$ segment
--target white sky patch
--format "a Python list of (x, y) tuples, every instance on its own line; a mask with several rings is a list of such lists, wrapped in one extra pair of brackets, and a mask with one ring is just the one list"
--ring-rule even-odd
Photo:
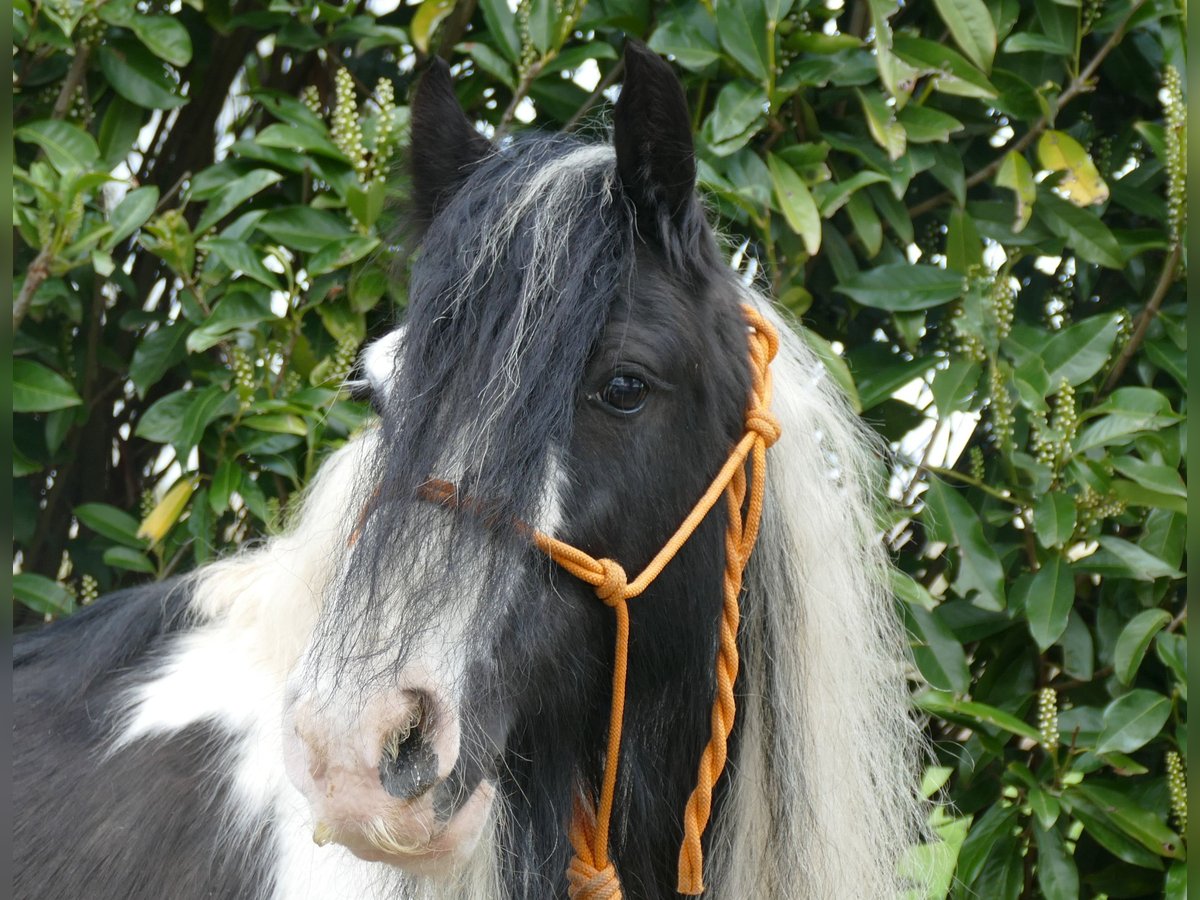
[(514, 117), (523, 124), (530, 124), (536, 117), (536, 110), (534, 105), (530, 98), (524, 97), (517, 106), (514, 112)]
[(372, 15), (378, 18), (389, 14), (398, 9), (401, 4), (400, 0), (368, 0), (365, 9)]
[(579, 67), (574, 70), (571, 80), (585, 91), (593, 91), (599, 82), (601, 77), (598, 65), (594, 59), (587, 59)]

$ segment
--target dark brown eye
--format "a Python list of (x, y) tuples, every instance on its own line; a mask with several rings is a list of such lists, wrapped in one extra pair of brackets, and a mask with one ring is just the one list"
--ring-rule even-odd
[(649, 392), (649, 386), (638, 377), (631, 375), (616, 375), (608, 381), (599, 393), (599, 400), (617, 412), (628, 414), (639, 412), (644, 405)]

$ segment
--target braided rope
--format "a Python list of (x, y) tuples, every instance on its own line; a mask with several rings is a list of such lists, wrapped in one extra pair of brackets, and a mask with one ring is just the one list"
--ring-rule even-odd
[[(724, 492), (728, 511), (722, 617), (716, 671), (717, 688), (712, 711), (710, 739), (701, 756), (696, 785), (684, 811), (684, 836), (679, 857), (678, 892), (692, 896), (703, 892), (703, 857), (701, 839), (710, 817), (712, 791), (726, 764), (728, 738), (734, 723), (736, 706), (733, 689), (739, 666), (736, 638), (740, 615), (738, 603), (744, 569), (757, 538), (765, 490), (765, 453), (780, 435), (780, 425), (769, 410), (771, 391), (769, 364), (778, 351), (778, 333), (756, 310), (744, 305), (743, 310), (753, 330), (750, 335), (752, 387), (743, 436), (703, 496), (661, 550), (631, 583), (620, 565), (611, 559), (595, 559), (576, 547), (535, 531), (534, 544), (572, 575), (595, 587), (598, 597), (615, 611), (617, 622), (608, 745), (600, 797), (594, 815), (584, 797), (576, 799), (570, 834), (575, 853), (567, 872), (570, 900), (618, 900), (621, 896), (620, 882), (606, 852), (618, 766), (625, 695), (629, 629), (628, 601), (642, 593), (671, 561)], [(749, 458), (752, 465), (748, 504), (745, 464)]]

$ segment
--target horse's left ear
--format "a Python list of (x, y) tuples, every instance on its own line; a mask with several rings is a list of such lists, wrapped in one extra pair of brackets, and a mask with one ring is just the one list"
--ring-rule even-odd
[(614, 114), (614, 140), (618, 172), (624, 190), (639, 208), (650, 213), (653, 221), (677, 223), (692, 212), (696, 177), (696, 165), (689, 113), (682, 85), (668, 64), (641, 42), (629, 39), (624, 50), (625, 78)]
[(434, 57), (418, 83), (411, 104), (411, 159), (414, 201), (418, 212), (425, 221), (430, 221), (435, 214), (456, 191), (475, 165), (491, 152), (491, 143), (478, 133), (458, 102), (448, 67), (443, 60)]

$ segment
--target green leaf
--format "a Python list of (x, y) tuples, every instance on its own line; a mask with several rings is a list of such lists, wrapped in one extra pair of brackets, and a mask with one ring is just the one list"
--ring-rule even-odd
[(935, 6), (956, 42), (970, 60), (985, 72), (990, 71), (996, 48), (997, 37), (993, 20), (983, 0), (935, 0)]
[(58, 120), (41, 120), (22, 125), (13, 134), (19, 140), (37, 145), (44, 151), (51, 165), (61, 174), (71, 174), (90, 169), (99, 163), (100, 150), (91, 135), (77, 126)]
[(992, 99), (999, 93), (982, 72), (963, 56), (944, 44), (935, 41), (904, 34), (896, 34), (893, 40), (893, 49), (898, 56), (919, 72), (930, 74), (935, 89), (943, 93), (969, 98)]
[(111, 251), (120, 243), (131, 235), (147, 221), (154, 211), (159, 199), (159, 191), (156, 186), (151, 185), (129, 191), (109, 216), (109, 225), (112, 231), (104, 243), (104, 249)]
[(1122, 684), (1131, 684), (1151, 642), (1157, 633), (1171, 621), (1171, 615), (1164, 610), (1152, 609), (1141, 612), (1132, 618), (1122, 630), (1115, 647), (1113, 661), (1114, 673)]
[(1036, 870), (1038, 885), (1045, 900), (1076, 900), (1079, 895), (1079, 877), (1077, 867), (1061, 833), (1056, 828), (1043, 828), (1038, 822), (1034, 822), (1033, 829), (1037, 851)]
[(1016, 208), (1014, 222), (1012, 229), (1014, 233), (1020, 233), (1029, 222), (1032, 216), (1037, 193), (1033, 172), (1028, 162), (1020, 152), (1013, 150), (1006, 155), (996, 176), (997, 186), (1012, 190), (1016, 196)]
[(242, 472), (236, 461), (231, 458), (225, 458), (220, 462), (214, 475), (208, 497), (213, 514), (220, 515), (228, 508), (229, 499), (232, 494), (238, 490), (242, 480)]
[(985, 537), (981, 521), (962, 494), (936, 478), (931, 478), (924, 497), (925, 507), (922, 518), (934, 539), (958, 549), (960, 562), (953, 589), (961, 596), (966, 597), (972, 592), (978, 593), (974, 602), (982, 608), (999, 611), (1005, 608), (1004, 571), (992, 542)]
[(1078, 568), (1103, 575), (1149, 581), (1159, 578), (1182, 578), (1184, 573), (1139, 546), (1123, 539), (1108, 535), (1103, 535), (1098, 538), (1100, 549), (1094, 554), (1079, 561)]
[(1074, 579), (1069, 563), (1058, 555), (1051, 555), (1034, 576), (1026, 604), (1026, 614), (1030, 632), (1042, 653), (1058, 641), (1065, 630), (1074, 601), (1075, 591)]
[(242, 420), (241, 424), (254, 429), (274, 433), (291, 434), (305, 437), (309, 431), (304, 419), (294, 414), (272, 413), (247, 416)]
[(115, 546), (106, 549), (103, 553), (102, 558), (104, 563), (110, 566), (148, 574), (155, 574), (156, 568), (154, 564), (144, 553), (128, 547)]
[(1139, 749), (1158, 735), (1170, 715), (1171, 707), (1170, 700), (1161, 694), (1147, 689), (1136, 689), (1111, 702), (1104, 710), (1103, 727), (1099, 736), (1096, 752), (1117, 751), (1130, 754)]
[(1035, 742), (1041, 741), (1040, 733), (1036, 729), (1007, 712), (993, 706), (979, 702), (956, 699), (947, 694), (934, 691), (923, 691), (915, 697), (914, 702), (921, 709), (935, 715), (960, 718), (976, 726), (985, 725), (1001, 729), (1019, 737), (1023, 737)]
[(1187, 900), (1187, 864), (1181, 861), (1177, 861), (1170, 866), (1166, 877), (1163, 900)]
[(353, 236), (344, 219), (327, 210), (307, 206), (297, 205), (271, 210), (259, 220), (256, 227), (275, 241), (288, 248), (311, 253), (319, 250), (334, 241)]
[(187, 103), (187, 99), (177, 94), (178, 87), (176, 81), (168, 75), (161, 62), (141, 45), (127, 39), (120, 39), (101, 45), (99, 52), (100, 67), (109, 83), (118, 94), (133, 103), (146, 108), (163, 110), (176, 108)]
[(1076, 521), (1076, 508), (1073, 499), (1067, 494), (1060, 492), (1050, 492), (1037, 499), (1033, 512), (1033, 524), (1039, 544), (1046, 548), (1063, 547), (1074, 532)]
[(728, 83), (721, 89), (713, 109), (705, 123), (705, 131), (713, 151), (719, 155), (727, 155), (741, 148), (757, 130), (763, 120), (767, 104), (767, 96), (764, 90), (744, 80), (739, 79)]
[(948, 142), (951, 134), (962, 131), (964, 127), (961, 121), (935, 108), (909, 103), (897, 116), (898, 121), (903, 127), (910, 143)]
[(238, 272), (272, 289), (277, 289), (279, 285), (276, 277), (262, 262), (263, 253), (245, 242), (226, 237), (207, 239), (203, 245), (211, 252), (214, 257), (234, 272)]
[(521, 42), (516, 29), (515, 16), (505, 0), (479, 0), (479, 5), (483, 13), (490, 35), (498, 50), (513, 64), (519, 63), (521, 55)]
[(1116, 470), (1144, 486), (1159, 492), (1182, 498), (1187, 497), (1187, 488), (1177, 469), (1168, 466), (1150, 463), (1132, 456), (1120, 456), (1112, 458), (1111, 462)]
[(1042, 190), (1038, 196), (1037, 212), (1051, 230), (1065, 241), (1066, 248), (1088, 262), (1115, 269), (1122, 269), (1126, 263), (1118, 240), (1095, 212), (1077, 206), (1056, 196), (1047, 190)]
[(311, 257), (307, 268), (310, 275), (316, 276), (344, 268), (361, 259), (376, 249), (380, 244), (379, 238), (356, 235), (336, 240), (329, 243)]
[(1015, 826), (1019, 808), (996, 803), (976, 819), (960, 851), (958, 868), (956, 872), (957, 879), (965, 886), (973, 883), (982, 870), (993, 849)]
[(946, 250), (947, 265), (948, 269), (960, 272), (969, 272), (983, 264), (983, 245), (973, 219), (964, 209), (955, 207), (951, 212), (947, 223)]
[[(846, 209), (854, 228), (854, 232), (859, 238), (867, 257), (873, 259), (882, 249), (883, 234), (881, 221), (868, 192), (854, 193), (848, 198)], [(897, 315), (897, 322), (902, 321)]]
[(193, 50), (190, 36), (185, 26), (173, 17), (149, 15), (136, 13), (129, 18), (128, 26), (154, 55), (178, 67), (186, 66), (191, 60)]
[(1077, 787), (1070, 787), (1062, 794), (1062, 799), (1067, 808), (1083, 825), (1085, 830), (1103, 847), (1119, 859), (1136, 866), (1158, 870), (1162, 867), (1160, 858), (1136, 841), (1130, 839), (1114, 821), (1110, 811), (1090, 798), (1088, 794)]
[(897, 312), (929, 309), (958, 298), (964, 292), (964, 279), (960, 273), (922, 264), (894, 263), (878, 266), (861, 272), (834, 288), (865, 306)]
[(62, 376), (38, 362), (22, 358), (13, 359), (12, 370), (12, 411), (17, 412), (45, 412), (79, 405), (83, 402), (70, 383)]
[(73, 610), (75, 605), (72, 597), (62, 585), (42, 575), (22, 572), (12, 575), (12, 586), (14, 598), (40, 614), (54, 616), (69, 615)]
[(793, 232), (800, 235), (809, 254), (814, 255), (819, 251), (821, 236), (821, 216), (807, 187), (793, 168), (773, 154), (768, 154), (767, 161), (779, 207)]
[(1072, 789), (1072, 798), (1077, 801), (1080, 796), (1085, 797), (1097, 808), (1103, 810), (1111, 822), (1126, 835), (1157, 855), (1169, 858), (1181, 856), (1182, 844), (1180, 836), (1168, 827), (1159, 815), (1144, 806), (1143, 798), (1086, 781)]
[(191, 353), (203, 352), (237, 331), (277, 318), (271, 307), (270, 297), (262, 293), (252, 293), (242, 290), (236, 290), (220, 300), (214, 308), (212, 314), (202, 325), (187, 336), (186, 345), (187, 351)]
[(936, 372), (931, 385), (931, 390), (939, 415), (945, 417), (952, 412), (965, 410), (974, 394), (982, 371), (980, 364), (968, 359), (955, 359), (950, 362), (947, 367)]
[(237, 396), (218, 385), (212, 385), (203, 389), (193, 388), (174, 392), (159, 399), (142, 415), (135, 432), (137, 436), (159, 443), (169, 443), (185, 453), (197, 444), (207, 424), (219, 415), (231, 412), (237, 407)]
[(1094, 376), (1106, 363), (1120, 328), (1120, 316), (1115, 313), (1091, 317), (1056, 333), (1046, 345), (1042, 353), (1042, 361), (1047, 372), (1050, 392), (1056, 392), (1064, 379), (1073, 386), (1081, 384)]
[(875, 142), (887, 152), (889, 160), (898, 160), (904, 155), (907, 144), (907, 136), (904, 127), (896, 119), (894, 112), (887, 104), (882, 94), (878, 92), (856, 90), (871, 135)]
[(767, 79), (768, 54), (767, 41), (773, 39), (773, 35), (768, 33), (765, 12), (759, 3), (736, 0), (724, 0), (716, 6), (717, 28), (722, 45), (731, 58), (760, 83), (765, 83)]
[(159, 328), (144, 337), (135, 347), (128, 373), (138, 396), (144, 398), (151, 387), (157, 383), (169, 369), (185, 357), (185, 339), (189, 339), (187, 324), (177, 322)]
[(349, 161), (341, 150), (322, 131), (310, 126), (277, 123), (268, 126), (255, 137), (255, 143), (264, 146), (311, 153), (348, 164)]
[(195, 227), (194, 232), (198, 235), (206, 231), (230, 213), (244, 205), (246, 201), (266, 188), (283, 180), (284, 176), (276, 171), (265, 169), (256, 169), (226, 184), (215, 199), (208, 204)]
[(963, 647), (949, 628), (934, 614), (918, 606), (904, 604), (903, 609), (913, 658), (919, 670), (931, 686), (940, 690), (966, 694), (970, 684), (970, 675)]
[(1187, 677), (1187, 642), (1183, 636), (1167, 632), (1160, 632), (1155, 639), (1156, 653), (1161, 661), (1175, 674), (1184, 700), (1186, 701)]
[(672, 10), (665, 10), (658, 26), (648, 42), (650, 48), (661, 55), (670, 56), (683, 68), (695, 71), (703, 69), (720, 58), (720, 47), (716, 23), (711, 14), (702, 4), (691, 3)]
[(146, 545), (137, 535), (139, 521), (124, 511), (105, 503), (88, 503), (75, 507), (74, 515), (82, 524), (99, 534), (133, 548), (141, 548)]

